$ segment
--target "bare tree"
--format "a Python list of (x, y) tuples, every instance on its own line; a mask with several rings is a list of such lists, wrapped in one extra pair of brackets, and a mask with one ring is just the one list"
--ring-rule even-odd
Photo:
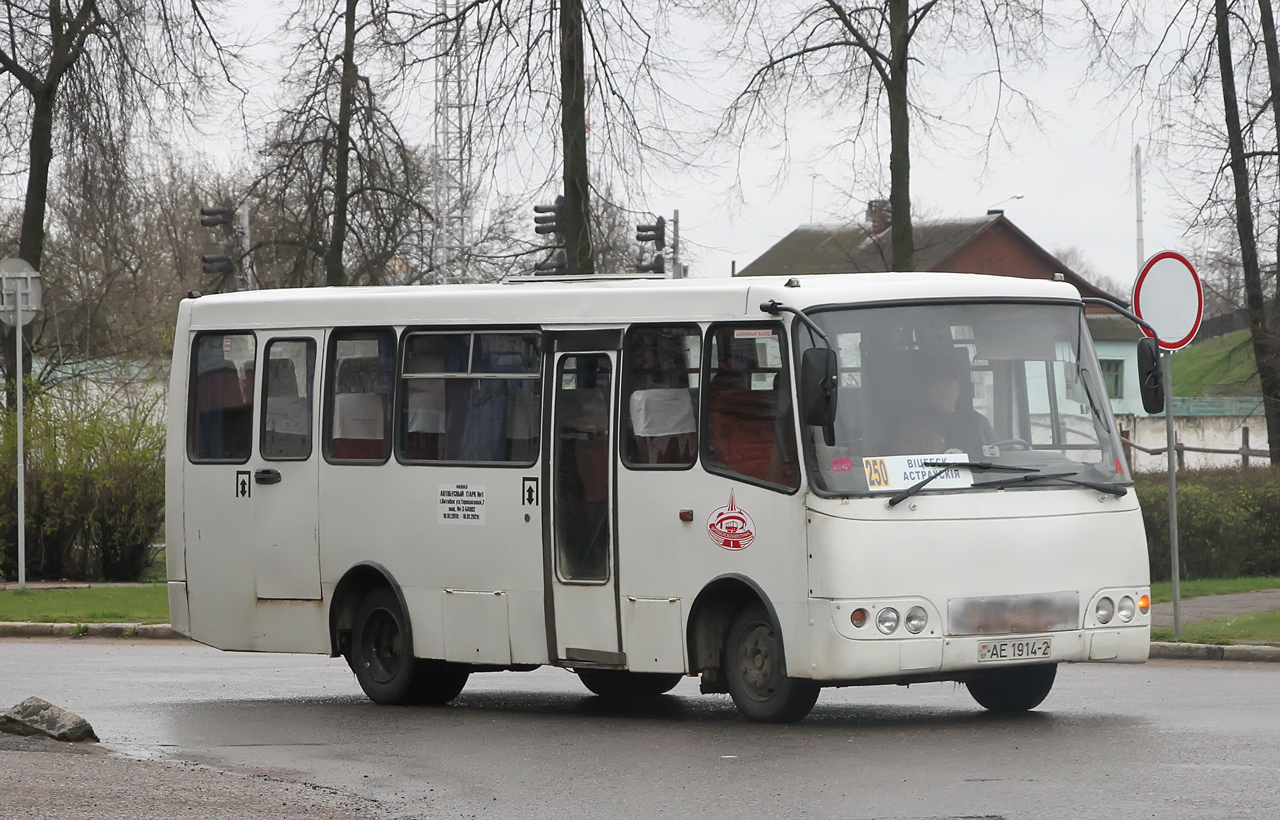
[(1262, 389), (1271, 463), (1280, 466), (1280, 319), (1276, 305), (1277, 243), (1261, 237), (1280, 235), (1280, 124), (1275, 107), (1280, 65), (1270, 4), (1264, 0), (1216, 0), (1211, 4), (1183, 4), (1168, 8), (1139, 3), (1105, 15), (1089, 7), (1097, 50), (1095, 64), (1110, 70), (1116, 89), (1123, 89), (1133, 102), (1145, 105), (1162, 126), (1154, 143), (1175, 166), (1188, 211), (1188, 234), (1202, 239), (1210, 248), (1202, 254), (1212, 290), (1223, 302), (1243, 303), (1248, 315), (1254, 359)]
[(855, 122), (842, 139), (848, 145), (863, 145), (878, 158), (884, 147), (881, 131), (882, 116), (888, 119), (889, 189), (892, 268), (905, 271), (914, 268), (910, 182), (913, 135), (925, 121), (941, 122), (939, 112), (919, 105), (915, 72), (941, 67), (946, 56), (972, 66), (980, 51), (987, 65), (977, 70), (974, 82), (994, 82), (995, 106), (983, 136), (987, 145), (1002, 138), (1009, 119), (1019, 111), (1034, 116), (1034, 105), (1008, 81), (1006, 62), (1036, 59), (1043, 45), (1045, 17), (1039, 0), (983, 0), (967, 3), (926, 0), (884, 0), (860, 4), (836, 0), (814, 0), (799, 7), (750, 0), (710, 4), (733, 29), (724, 41), (737, 44), (720, 55), (752, 71), (723, 119), (718, 135), (758, 139), (763, 131), (786, 132), (795, 113), (813, 103), (825, 111), (848, 112)]
[[(4, 0), (0, 34), (0, 121), (4, 122), (6, 173), (25, 180), (17, 255), (39, 270), (45, 258), (45, 227), (51, 175), (59, 150), (68, 153), (100, 151), (106, 156), (122, 156), (121, 147), (137, 136), (135, 125), (143, 124), (154, 103), (162, 100), (167, 117), (190, 113), (214, 76), (227, 77), (231, 57), (214, 33), (210, 16), (218, 7), (218, 0), (192, 0), (183, 4), (166, 0), (75, 0), (47, 3), (26, 3)], [(0, 334), (6, 371), (11, 382), (15, 368), (11, 335)]]

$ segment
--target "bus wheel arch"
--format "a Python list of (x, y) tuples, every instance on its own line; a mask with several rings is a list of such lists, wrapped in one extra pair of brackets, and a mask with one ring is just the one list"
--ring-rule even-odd
[(329, 616), (331, 657), (345, 656), (350, 657), (352, 631), (354, 627), (357, 608), (363, 599), (380, 586), (389, 588), (396, 597), (401, 611), (407, 613), (408, 608), (399, 585), (385, 567), (374, 562), (362, 562), (351, 567), (338, 582), (331, 597)]
[(756, 603), (765, 608), (774, 623), (778, 623), (777, 615), (767, 595), (752, 579), (736, 574), (726, 574), (713, 579), (700, 592), (691, 606), (687, 628), (688, 668), (692, 673), (701, 675), (700, 686), (703, 693), (728, 693), (722, 666), (723, 650), (731, 627), (739, 612)]

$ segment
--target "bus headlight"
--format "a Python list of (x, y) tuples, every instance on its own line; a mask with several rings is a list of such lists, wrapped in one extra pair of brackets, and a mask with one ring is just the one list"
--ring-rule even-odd
[(1132, 621), (1136, 613), (1136, 606), (1134, 601), (1131, 597), (1125, 596), (1119, 602), (1117, 608), (1117, 613), (1121, 622), (1128, 623)]
[(925, 609), (919, 606), (913, 606), (906, 614), (904, 621), (904, 625), (908, 632), (915, 634), (919, 634), (925, 627), (927, 623), (928, 617)]
[(897, 610), (891, 607), (887, 607), (880, 610), (876, 617), (877, 628), (884, 634), (888, 635), (893, 633), (897, 629), (900, 620), (900, 616)]
[(1106, 624), (1110, 622), (1115, 614), (1115, 603), (1108, 597), (1104, 597), (1098, 600), (1095, 609), (1095, 614), (1097, 621), (1101, 624)]

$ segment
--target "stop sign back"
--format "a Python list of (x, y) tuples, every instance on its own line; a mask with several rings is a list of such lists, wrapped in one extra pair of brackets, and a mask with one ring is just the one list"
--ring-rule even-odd
[[(1134, 312), (1156, 330), (1160, 347), (1171, 351), (1180, 349), (1190, 343), (1198, 331), (1203, 315), (1203, 292), (1199, 276), (1190, 262), (1182, 255), (1173, 251), (1160, 251), (1147, 261), (1134, 284), (1133, 293)], [(1144, 327), (1143, 333), (1151, 335)]]

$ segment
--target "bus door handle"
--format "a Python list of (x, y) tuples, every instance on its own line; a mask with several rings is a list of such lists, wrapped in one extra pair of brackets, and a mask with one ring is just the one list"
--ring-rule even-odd
[(254, 475), (255, 483), (262, 484), (278, 484), (282, 479), (279, 470), (272, 468), (256, 470)]

